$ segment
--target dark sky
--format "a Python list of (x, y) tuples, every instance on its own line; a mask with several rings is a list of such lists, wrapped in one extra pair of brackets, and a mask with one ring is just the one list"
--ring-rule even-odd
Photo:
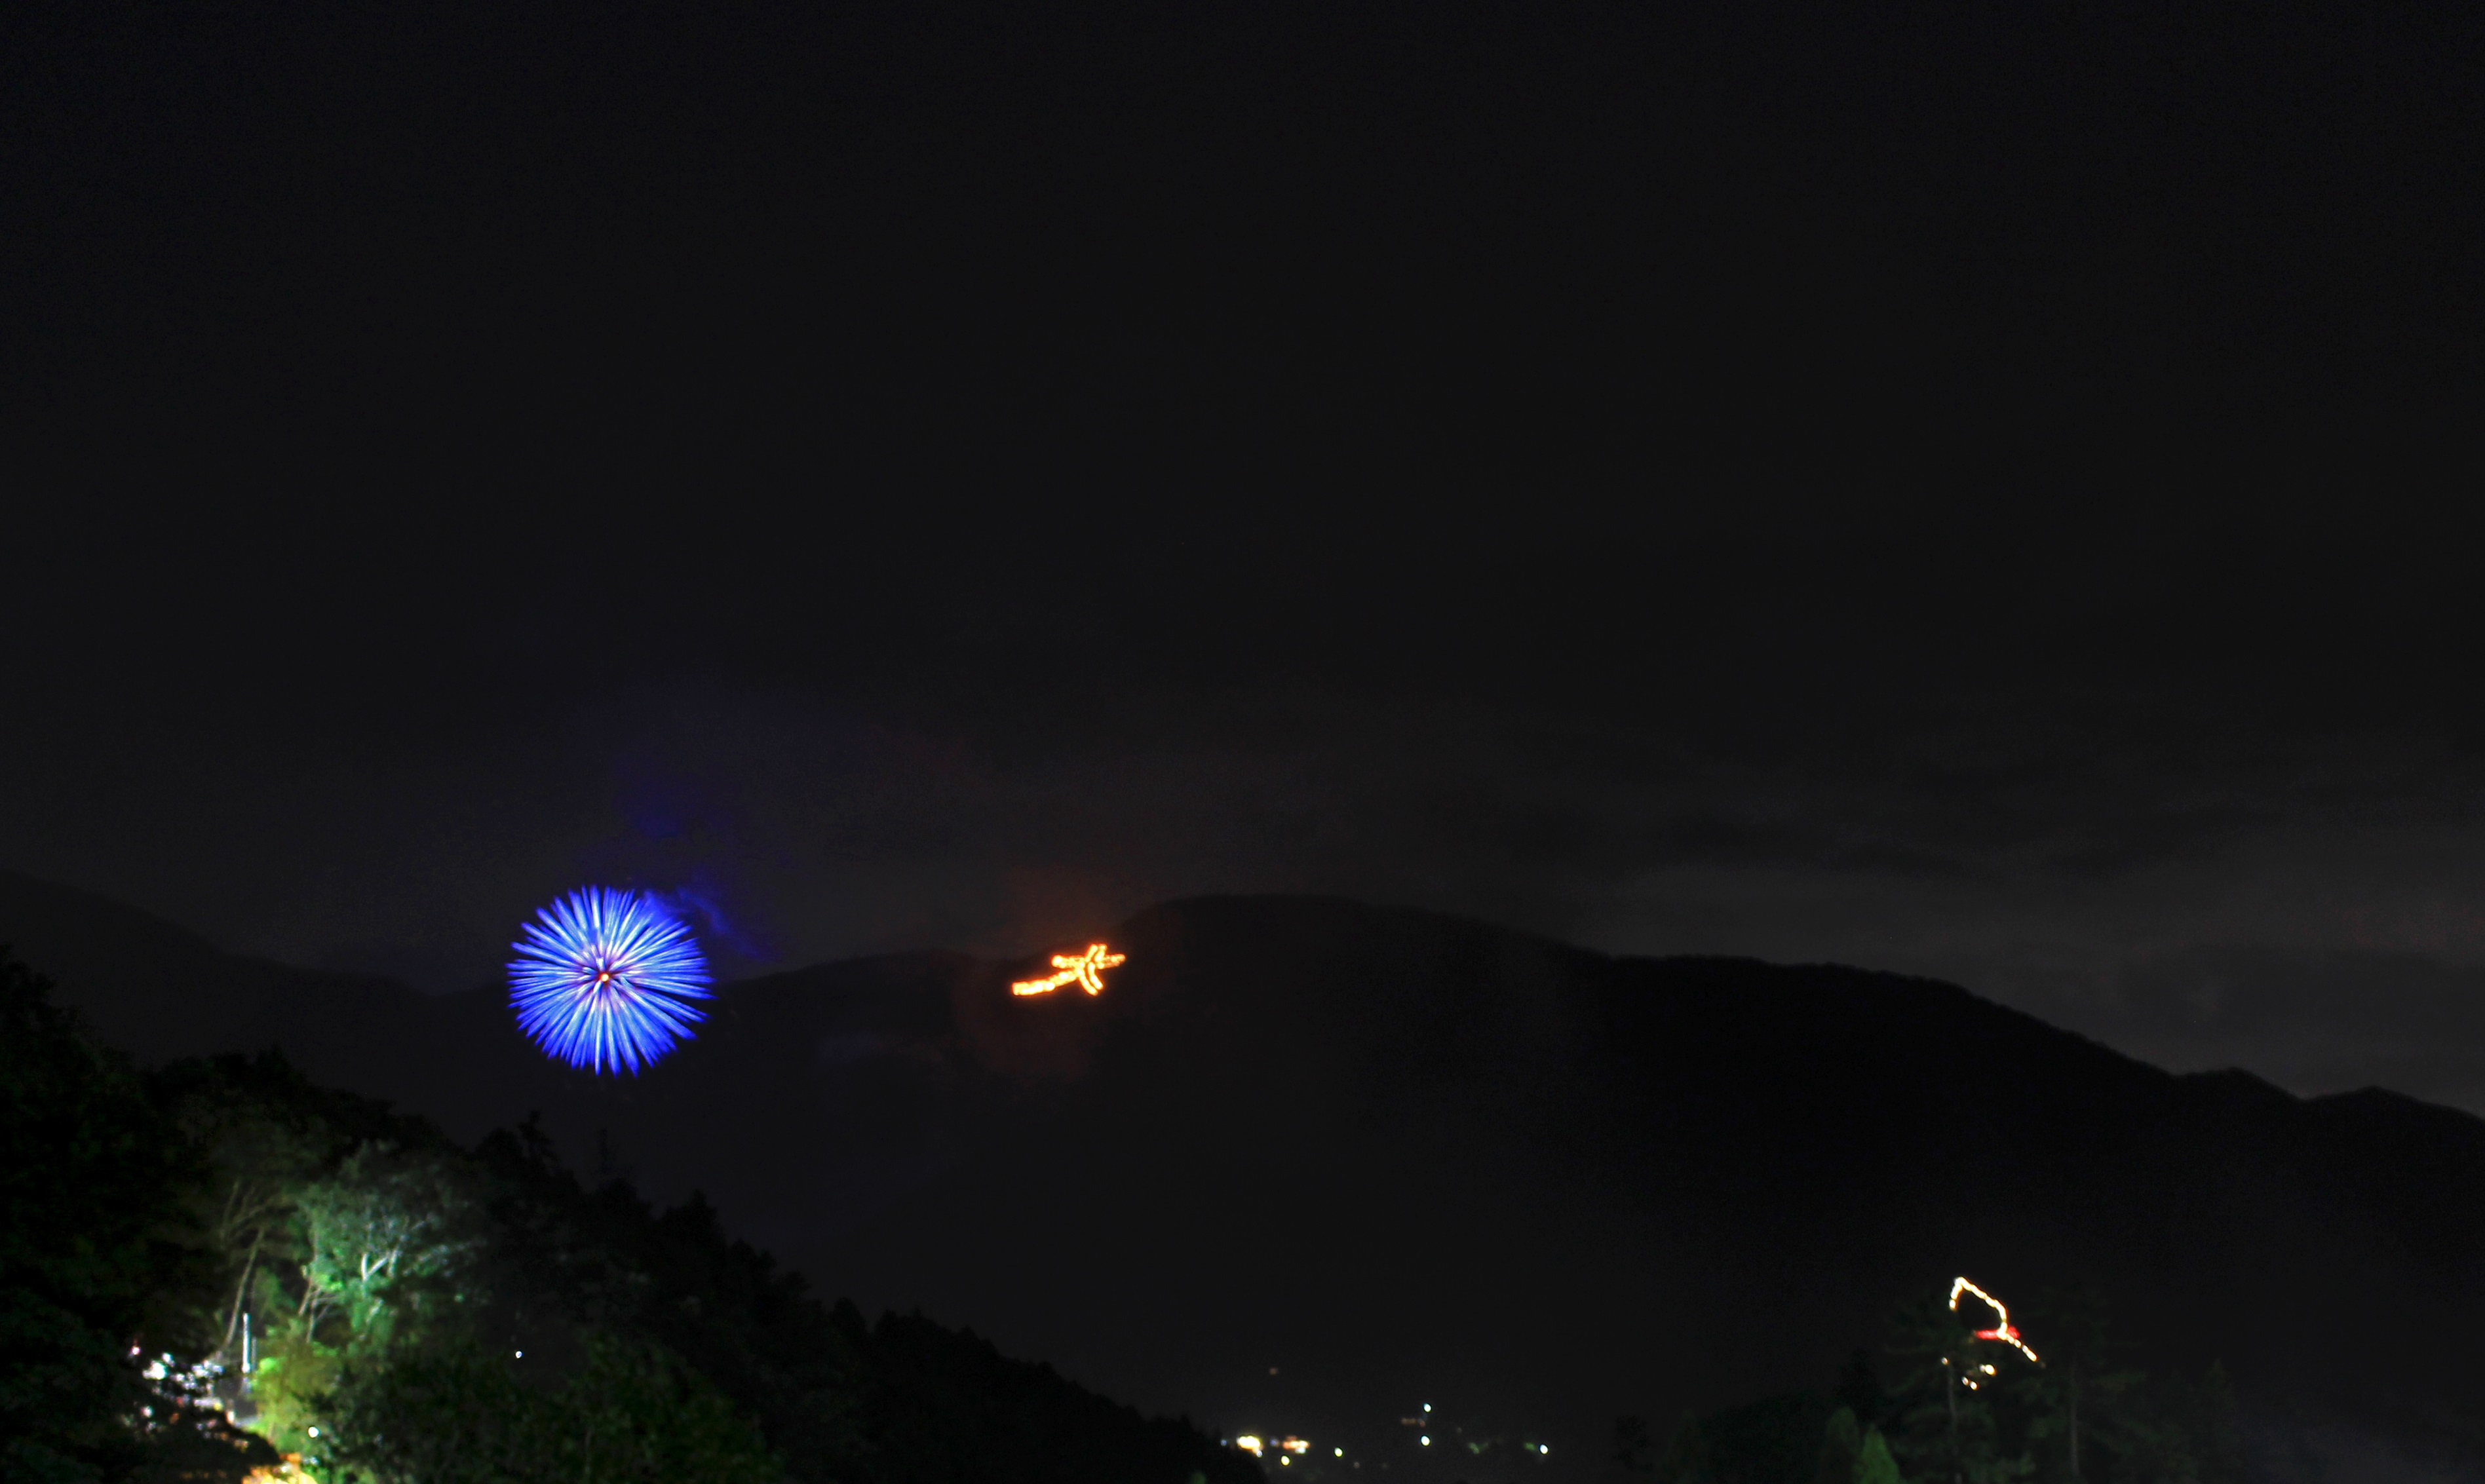
[(1832, 959), (1942, 975), (2177, 1068), (2239, 1063), (2307, 1093), (2377, 1082), (2485, 1112), (2485, 712), (2477, 703), (2477, 391), (2485, 364), (2485, 25), (2459, 4), (2026, 4), (938, 6), (22, 7), (0, 25), (7, 502), (0, 537), (0, 865), (115, 895), (245, 950), (455, 989), (490, 979), (523, 915), (583, 879), (689, 888), (710, 902), (731, 969), (931, 944), (1025, 952), (1180, 893), (1306, 889), (1461, 910), (1610, 949)]

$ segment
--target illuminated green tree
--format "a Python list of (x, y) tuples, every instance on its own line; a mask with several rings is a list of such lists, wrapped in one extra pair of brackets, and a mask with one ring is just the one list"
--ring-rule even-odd
[(1850, 1407), (1841, 1407), (1831, 1415), (1825, 1432), (1819, 1461), (1815, 1472), (1816, 1484), (1851, 1484), (1862, 1444), (1862, 1431), (1855, 1413)]
[[(253, 1311), (260, 1280), (271, 1272), (293, 1272), (302, 1258), (294, 1234), (294, 1195), (331, 1162), (335, 1138), (281, 1096), (268, 1096), (271, 1086), (299, 1093), (308, 1088), (280, 1055), (270, 1050), (255, 1059), (226, 1058), (223, 1064), (182, 1063), (153, 1077), (156, 1098), (191, 1145), (205, 1154), (214, 1174), (196, 1193), (196, 1222), (222, 1269), (215, 1318), (216, 1358), (230, 1366), (239, 1364), (244, 1314)], [(255, 1311), (264, 1317), (270, 1308), (262, 1302)]]
[(441, 1160), (405, 1154), (383, 1145), (365, 1146), (343, 1161), (332, 1177), (308, 1186), (295, 1197), (294, 1207), (307, 1256), (299, 1268), (304, 1282), (296, 1313), (306, 1331), (314, 1333), (321, 1318), (333, 1313), (344, 1317), (351, 1338), (383, 1343), (396, 1296), (418, 1294), (425, 1282), (448, 1276), (478, 1243), (461, 1229), (472, 1205), (451, 1170)]
[(1830, 1418), (1816, 1477), (1818, 1484), (1905, 1484), (1885, 1439), (1877, 1427), (1859, 1425), (1854, 1409), (1842, 1406)]

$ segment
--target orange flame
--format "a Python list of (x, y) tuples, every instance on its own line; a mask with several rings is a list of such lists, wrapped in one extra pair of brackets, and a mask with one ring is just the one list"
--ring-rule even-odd
[(1041, 995), (1074, 983), (1080, 985), (1090, 996), (1100, 995), (1105, 987), (1101, 971), (1124, 964), (1127, 956), (1110, 953), (1105, 943), (1093, 943), (1080, 956), (1055, 955), (1051, 958), (1056, 973), (1045, 978), (1012, 983), (1010, 988), (1014, 996)]

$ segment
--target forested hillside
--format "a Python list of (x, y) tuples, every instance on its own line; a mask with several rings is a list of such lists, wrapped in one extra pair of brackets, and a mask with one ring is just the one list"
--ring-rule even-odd
[(764, 1253), (726, 1238), (703, 1201), (657, 1212), (620, 1181), (588, 1189), (561, 1166), (531, 1124), (463, 1147), (424, 1121), (308, 1081), (275, 1053), (179, 1062), (144, 1075), (90, 1039), (29, 968), (0, 957), (0, 1344), (9, 1356), (0, 1399), (9, 1480), (237, 1479), (256, 1471), (409, 1484), (544, 1480), (901, 1481), (1104, 1479), (1196, 1484), (1257, 1479), (1259, 1466), (1178, 1420), (1151, 1420), (964, 1334), (905, 1314), (868, 1322), (851, 1304), (827, 1305)]

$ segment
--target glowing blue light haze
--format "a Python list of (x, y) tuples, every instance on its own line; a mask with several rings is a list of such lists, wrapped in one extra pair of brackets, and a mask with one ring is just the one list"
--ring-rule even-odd
[(705, 1015), (691, 1002), (710, 998), (707, 965), (690, 928), (655, 898), (632, 892), (590, 886), (564, 896), (538, 913), (513, 947), (520, 957), (510, 964), (511, 1002), (522, 1029), (555, 1059), (598, 1072), (637, 1071), (669, 1053)]

